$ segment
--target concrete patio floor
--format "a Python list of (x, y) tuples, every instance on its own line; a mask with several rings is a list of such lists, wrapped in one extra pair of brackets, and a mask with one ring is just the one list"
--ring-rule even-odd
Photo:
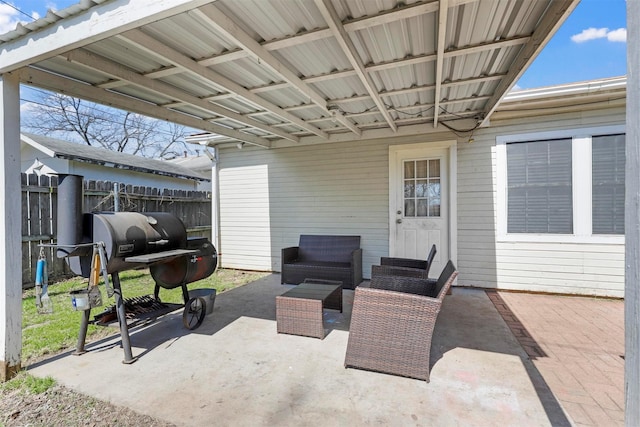
[(140, 357), (134, 364), (124, 365), (119, 335), (87, 346), (89, 352), (81, 356), (64, 354), (29, 367), (30, 373), (37, 376), (51, 376), (64, 385), (81, 392), (181, 426), (224, 425), (242, 426), (387, 425), (396, 426), (419, 425), (532, 426), (589, 424), (584, 420), (573, 420), (540, 372), (484, 290), (454, 288), (453, 294), (446, 297), (435, 329), (431, 355), (431, 383), (343, 367), (354, 291), (344, 290), (344, 312), (325, 311), (325, 320), (329, 333), (323, 340), (276, 333), (275, 297), (291, 287), (280, 285), (280, 275), (272, 274), (260, 280), (217, 296), (213, 312), (197, 330), (189, 331), (182, 326), (181, 311), (170, 314), (151, 324), (133, 329), (131, 335), (134, 356)]

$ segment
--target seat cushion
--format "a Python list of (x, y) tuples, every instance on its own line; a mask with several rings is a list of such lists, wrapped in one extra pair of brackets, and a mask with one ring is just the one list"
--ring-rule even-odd
[(323, 261), (301, 260), (297, 260), (286, 264), (290, 265), (301, 266), (318, 267), (329, 268), (346, 269), (350, 269), (351, 266), (349, 262), (337, 262)]

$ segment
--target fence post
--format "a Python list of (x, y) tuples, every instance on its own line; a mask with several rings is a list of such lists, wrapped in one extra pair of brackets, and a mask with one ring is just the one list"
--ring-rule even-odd
[(113, 183), (114, 203), (114, 212), (118, 212), (120, 211), (119, 196), (119, 185), (118, 181)]

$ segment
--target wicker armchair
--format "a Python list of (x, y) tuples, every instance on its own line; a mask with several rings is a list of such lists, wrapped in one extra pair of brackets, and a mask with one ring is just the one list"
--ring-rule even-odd
[[(449, 261), (437, 281), (431, 295), (416, 294), (410, 290), (416, 290), (415, 281), (425, 280), (408, 277), (397, 277), (388, 283), (394, 290), (360, 286), (356, 288), (353, 306), (351, 323), (345, 361), (345, 366), (381, 372), (429, 381), (429, 373), (431, 341), (436, 321), (442, 302), (457, 274), (454, 264)], [(409, 283), (407, 291), (401, 292), (402, 282)], [(377, 281), (376, 286), (383, 286), (382, 281)], [(423, 287), (428, 285), (422, 282)]]
[(384, 266), (390, 266), (412, 268), (425, 270), (427, 276), (430, 269), (437, 251), (435, 243), (431, 248), (426, 260), (420, 260), (407, 258), (385, 257), (381, 258), (380, 264)]

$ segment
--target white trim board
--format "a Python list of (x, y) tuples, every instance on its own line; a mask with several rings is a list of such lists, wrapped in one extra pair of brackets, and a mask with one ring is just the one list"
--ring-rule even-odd
[[(395, 145), (389, 145), (389, 180), (388, 184), (389, 192), (388, 208), (391, 215), (391, 206), (395, 206), (396, 194), (393, 179), (397, 172), (395, 159), (398, 153), (405, 151), (436, 150), (448, 151), (447, 153), (449, 160), (449, 223), (449, 253), (448, 257), (457, 265), (457, 254), (458, 249), (457, 240), (458, 236), (457, 223), (457, 140), (444, 140), (443, 141)], [(395, 242), (392, 236), (391, 220), (390, 218), (388, 239), (389, 243), (389, 254), (393, 253), (394, 248), (392, 246)]]

